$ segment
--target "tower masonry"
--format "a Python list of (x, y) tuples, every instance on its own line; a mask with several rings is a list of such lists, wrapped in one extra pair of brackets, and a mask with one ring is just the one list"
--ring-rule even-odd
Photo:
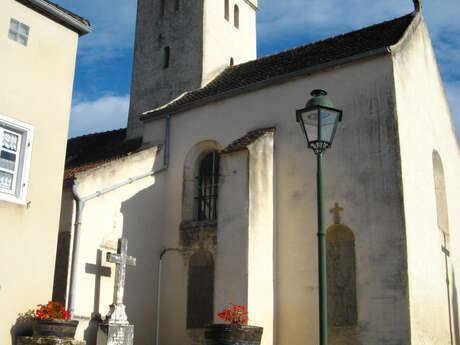
[(127, 138), (130, 139), (143, 136), (143, 128), (139, 117), (142, 112), (164, 105), (187, 91), (199, 88), (211, 80), (227, 66), (252, 60), (257, 57), (256, 24), (257, 0), (138, 0), (134, 56)]

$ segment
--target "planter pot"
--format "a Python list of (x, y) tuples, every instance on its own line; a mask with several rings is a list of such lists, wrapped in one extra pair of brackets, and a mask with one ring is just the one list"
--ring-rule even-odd
[(50, 336), (62, 338), (73, 338), (75, 335), (76, 329), (78, 325), (78, 320), (67, 320), (45, 319), (34, 319), (33, 326), (33, 336)]
[(206, 345), (232, 345), (236, 344), (241, 345), (260, 345), (263, 329), (262, 327), (243, 325), (214, 324), (213, 325), (207, 326), (205, 330), (205, 337)]

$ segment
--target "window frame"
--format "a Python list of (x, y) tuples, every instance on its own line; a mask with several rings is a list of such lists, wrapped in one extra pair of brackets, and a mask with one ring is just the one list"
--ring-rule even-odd
[[(15, 168), (15, 173), (13, 179), (13, 187), (11, 192), (0, 189), (0, 201), (4, 201), (24, 205), (26, 204), (26, 198), (28, 187), (29, 174), (34, 131), (34, 127), (31, 125), (4, 115), (0, 114), (0, 129), (5, 130), (21, 136), (20, 145), (18, 142), (17, 161), (17, 165)], [(7, 169), (2, 169), (3, 171)]]
[[(10, 23), (8, 31), (8, 38), (12, 41), (18, 43), (23, 46), (26, 47), (28, 46), (28, 43), (30, 31), (30, 26), (29, 26), (18, 20), (12, 17), (10, 17)], [(13, 30), (12, 26), (15, 21), (17, 24), (17, 28)], [(21, 34), (21, 29), (25, 30), (26, 34), (22, 33)], [(22, 40), (19, 38), (21, 38), (25, 41), (20, 41)]]

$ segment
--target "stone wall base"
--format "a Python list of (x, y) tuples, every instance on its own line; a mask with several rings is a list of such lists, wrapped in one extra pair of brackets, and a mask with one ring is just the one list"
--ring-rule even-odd
[(17, 345), (84, 345), (87, 343), (84, 341), (76, 340), (72, 338), (68, 338), (46, 337), (40, 337), (34, 336), (36, 337), (18, 337), (17, 340)]

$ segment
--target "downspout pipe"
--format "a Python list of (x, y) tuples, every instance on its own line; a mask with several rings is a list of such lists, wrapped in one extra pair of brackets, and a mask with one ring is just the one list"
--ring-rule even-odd
[(129, 178), (121, 182), (106, 188), (97, 191), (84, 197), (81, 196), (78, 191), (78, 181), (74, 178), (72, 189), (74, 199), (76, 203), (76, 213), (74, 227), (74, 234), (72, 254), (72, 261), (69, 287), (68, 308), (72, 320), (74, 316), (77, 279), (77, 273), (79, 262), (79, 252), (81, 232), (81, 226), (83, 217), (83, 213), (86, 202), (106, 194), (110, 192), (132, 183), (150, 176), (153, 176), (168, 169), (169, 165), (170, 116), (166, 116), (165, 131), (163, 166), (157, 170), (152, 169), (146, 173)]
[(80, 244), (80, 237), (82, 217), (83, 212), (85, 204), (85, 202), (80, 196), (78, 192), (78, 183), (75, 179), (72, 188), (73, 196), (76, 203), (76, 214), (74, 228), (74, 234), (72, 256), (71, 274), (70, 283), (70, 289), (68, 301), (68, 309), (72, 319), (74, 314), (74, 309), (76, 289), (76, 273), (78, 268), (79, 260), (78, 256)]
[(160, 313), (161, 293), (161, 282), (162, 262), (163, 258), (166, 253), (171, 251), (175, 251), (180, 253), (184, 251), (184, 249), (180, 248), (163, 248), (160, 254), (160, 255), (157, 274), (157, 298), (156, 319), (155, 344), (155, 345), (159, 345), (160, 325)]

